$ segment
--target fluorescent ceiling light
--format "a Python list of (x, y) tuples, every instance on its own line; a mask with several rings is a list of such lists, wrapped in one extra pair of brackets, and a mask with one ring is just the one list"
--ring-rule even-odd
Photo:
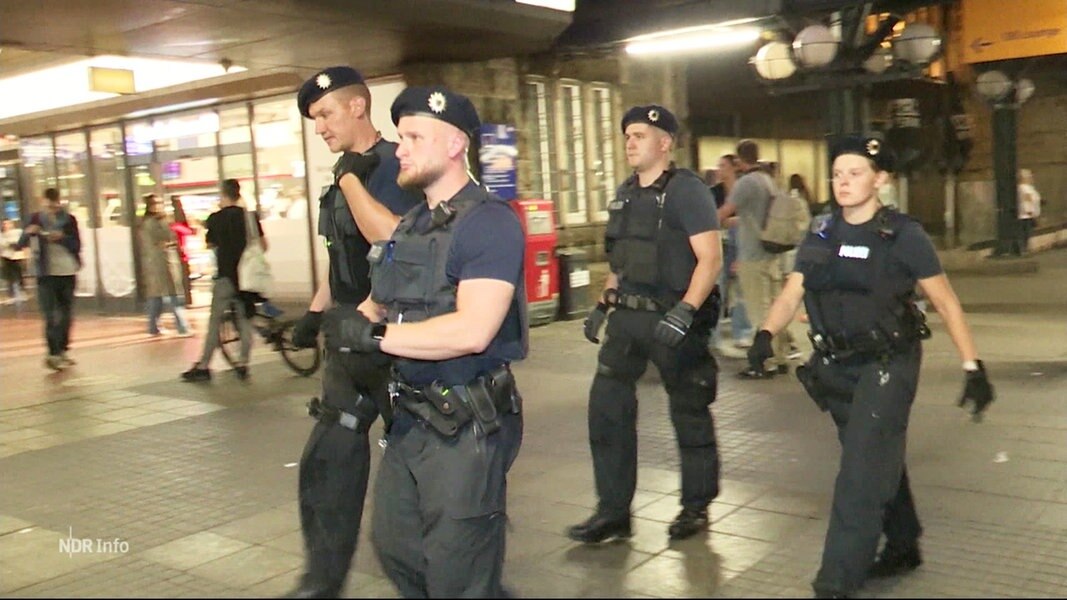
[(681, 29), (663, 33), (634, 38), (627, 43), (626, 50), (629, 55), (643, 55), (698, 50), (750, 43), (760, 39), (761, 29), (754, 27), (724, 27), (720, 25), (715, 25)]
[(517, 3), (538, 6), (568, 12), (574, 12), (575, 8), (575, 0), (516, 0)]
[(177, 111), (185, 109), (196, 108), (209, 105), (218, 102), (218, 97), (199, 100), (142, 110), (129, 113), (124, 117), (132, 119), (163, 113)]

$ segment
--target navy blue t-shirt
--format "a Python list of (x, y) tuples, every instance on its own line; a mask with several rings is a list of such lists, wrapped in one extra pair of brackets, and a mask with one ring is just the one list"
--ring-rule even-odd
[[(518, 217), (506, 202), (471, 182), (454, 197), (476, 194), (489, 196), (488, 200), (473, 208), (456, 223), (446, 265), (446, 272), (449, 282), (457, 286), (464, 280), (479, 279), (496, 279), (515, 285), (515, 296), (524, 295), (523, 278), (523, 266), (525, 239)], [(462, 384), (506, 362), (523, 358), (523, 326), (514, 301), (498, 332), (484, 352), (441, 361), (426, 361), (406, 360), (397, 364), (401, 374), (408, 383), (419, 385), (439, 380), (448, 385)], [(430, 212), (425, 204), (419, 209), (415, 224), (415, 231), (425, 231), (430, 225)], [(519, 302), (525, 302), (525, 297), (520, 297)]]
[[(340, 239), (331, 241), (328, 245), (330, 260), (329, 279), (333, 298), (340, 303), (358, 304), (366, 298), (370, 291), (369, 266), (366, 257), (370, 244), (359, 229), (352, 215), (342, 191), (338, 185), (330, 185), (324, 192), (320, 206), (319, 225), (319, 234), (325, 236), (337, 235)], [(397, 184), (399, 162), (395, 155), (398, 144), (380, 139), (370, 150), (379, 155), (380, 161), (364, 185), (370, 195), (396, 215), (403, 215), (423, 201), (423, 194), (403, 189)], [(331, 233), (327, 219), (332, 217), (336, 231)]]

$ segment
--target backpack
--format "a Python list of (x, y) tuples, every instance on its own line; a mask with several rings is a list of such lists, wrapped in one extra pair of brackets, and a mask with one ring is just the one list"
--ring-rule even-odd
[(760, 240), (765, 251), (774, 254), (779, 254), (792, 250), (804, 239), (810, 226), (811, 214), (807, 203), (802, 197), (784, 193), (766, 173), (756, 173), (764, 182), (770, 197), (761, 227)]

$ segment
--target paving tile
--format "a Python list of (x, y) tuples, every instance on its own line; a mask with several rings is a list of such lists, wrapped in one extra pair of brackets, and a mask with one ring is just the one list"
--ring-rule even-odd
[(757, 510), (745, 507), (741, 507), (714, 523), (712, 527), (713, 531), (774, 542), (781, 540), (797, 529), (803, 526), (808, 519), (774, 512)]
[(278, 549), (298, 556), (303, 556), (305, 551), (303, 537), (302, 531), (299, 530), (262, 542), (263, 545)]
[(165, 412), (157, 412), (143, 415), (127, 417), (121, 420), (120, 422), (137, 426), (144, 426), (155, 425), (172, 421), (184, 418), (184, 416)]
[(210, 532), (204, 531), (157, 546), (139, 554), (140, 558), (181, 570), (188, 570), (200, 565), (240, 551), (250, 547), (249, 543)]
[(151, 411), (141, 408), (127, 407), (129, 408), (120, 408), (110, 411), (98, 413), (96, 418), (108, 421), (126, 421), (135, 417), (142, 417), (147, 415), (156, 414)]
[(241, 519), (232, 521), (212, 529), (214, 533), (256, 544), (263, 543), (273, 539), (287, 535), (300, 530), (299, 514), (294, 511), (272, 509)]
[(33, 438), (48, 435), (48, 432), (43, 430), (29, 427), (22, 427), (16, 430), (0, 433), (0, 443), (11, 444)]
[(252, 546), (229, 555), (200, 565), (190, 570), (191, 574), (240, 589), (245, 589), (266, 580), (302, 567), (303, 559), (277, 549), (261, 546)]

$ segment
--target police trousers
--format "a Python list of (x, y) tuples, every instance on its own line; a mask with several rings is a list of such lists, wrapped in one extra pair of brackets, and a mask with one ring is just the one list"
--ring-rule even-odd
[[(379, 414), (375, 402), (387, 400), (388, 367), (364, 354), (349, 354), (329, 352), (326, 358), (323, 380), (323, 402), (358, 417), (360, 425), (355, 431), (339, 424), (320, 421), (315, 424), (305, 446), (299, 467), (299, 506), (306, 561), (301, 587), (321, 591), (324, 595), (336, 597), (341, 593), (356, 547), (368, 483), (370, 464), (370, 453), (367, 430)], [(364, 399), (356, 401), (361, 393)]]
[(636, 384), (645, 371), (650, 360), (657, 366), (669, 398), (669, 410), (681, 457), (681, 505), (690, 508), (704, 510), (719, 493), (720, 464), (710, 405), (716, 398), (718, 367), (707, 348), (711, 325), (694, 324), (679, 346), (672, 348), (654, 341), (653, 330), (663, 316), (660, 312), (617, 309), (608, 316), (605, 340), (598, 356), (598, 368), (591, 387), (588, 414), (589, 434), (597, 493), (599, 499), (597, 513), (611, 517), (622, 517), (629, 514), (637, 479), (637, 407)]
[(502, 428), (489, 436), (479, 435), (472, 422), (466, 424), (454, 436), (446, 437), (404, 409), (398, 409), (388, 437), (388, 445), (379, 468), (375, 486), (372, 540), (383, 569), (404, 598), (498, 598), (507, 596), (502, 583), (506, 538), (506, 475), (518, 453), (522, 437), (522, 414), (501, 415)]
[(818, 360), (814, 361), (828, 407), (837, 427), (842, 450), (839, 472), (835, 483), (831, 514), (820, 569), (813, 584), (815, 591), (850, 594), (861, 587), (876, 555), (881, 534), (885, 534), (888, 545), (901, 546), (915, 542), (922, 533), (905, 469), (906, 433), (912, 404), (916, 393), (922, 355), (920, 342), (915, 342), (911, 348), (884, 361), (871, 360), (854, 364), (841, 364)]

